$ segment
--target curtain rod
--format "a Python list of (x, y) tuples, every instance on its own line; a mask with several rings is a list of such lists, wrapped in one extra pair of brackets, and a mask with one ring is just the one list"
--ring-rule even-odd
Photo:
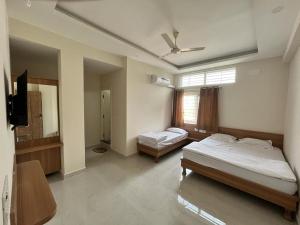
[(187, 87), (183, 87), (175, 88), (175, 90), (197, 90), (197, 91), (203, 88), (203, 89), (212, 88), (217, 88), (221, 89), (224, 87), (222, 86), (205, 86), (201, 87), (189, 87), (191, 88)]

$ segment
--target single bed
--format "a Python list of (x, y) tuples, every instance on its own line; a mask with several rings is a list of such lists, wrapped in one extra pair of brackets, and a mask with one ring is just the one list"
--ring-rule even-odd
[[(200, 142), (194, 142), (188, 145), (183, 148), (183, 157), (181, 162), (184, 176), (186, 173), (186, 169), (190, 169), (195, 172), (231, 186), (269, 201), (285, 208), (284, 218), (291, 219), (293, 213), (296, 211), (298, 199), (297, 194), (297, 181), (293, 172), (286, 161), (282, 152), (279, 148), (275, 147), (270, 148), (253, 145), (241, 142), (225, 142), (208, 138)], [(267, 135), (267, 133), (253, 132), (249, 132), (250, 137), (254, 138), (265, 137), (262, 139), (271, 139), (275, 137), (274, 141), (275, 145), (281, 146), (280, 137), (273, 134)], [(242, 131), (243, 135), (239, 135), (239, 138), (247, 138), (246, 131)]]
[(188, 144), (187, 135), (188, 137), (188, 132), (182, 129), (178, 128), (169, 128), (165, 131), (157, 132), (149, 132), (138, 136), (137, 149), (140, 154), (143, 153), (150, 155), (155, 157), (155, 162), (158, 162), (160, 157), (166, 154), (171, 151), (175, 150), (187, 144)]

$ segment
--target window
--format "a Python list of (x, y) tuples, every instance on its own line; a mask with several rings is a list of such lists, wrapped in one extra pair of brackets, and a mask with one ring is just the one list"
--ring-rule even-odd
[(183, 104), (184, 124), (196, 124), (197, 122), (198, 111), (199, 101), (199, 94), (195, 92), (186, 92), (184, 93)]
[(236, 79), (236, 69), (234, 68), (228, 68), (226, 69), (214, 70), (202, 72), (200, 73), (196, 73), (184, 75), (179, 78), (179, 81), (180, 87), (202, 86), (203, 86), (226, 84), (235, 83)]
[(193, 74), (185, 76), (182, 77), (181, 82), (181, 87), (197, 86), (204, 85), (204, 73), (200, 73), (198, 74)]
[(234, 67), (229, 69), (222, 70), (208, 71), (206, 74), (206, 85), (224, 84), (235, 83), (236, 72)]

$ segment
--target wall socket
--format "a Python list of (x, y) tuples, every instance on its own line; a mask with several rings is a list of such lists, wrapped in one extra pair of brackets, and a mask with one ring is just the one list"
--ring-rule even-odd
[(6, 174), (3, 187), (2, 196), (2, 209), (3, 221), (3, 225), (8, 225), (9, 213), (9, 198), (8, 181), (8, 177)]

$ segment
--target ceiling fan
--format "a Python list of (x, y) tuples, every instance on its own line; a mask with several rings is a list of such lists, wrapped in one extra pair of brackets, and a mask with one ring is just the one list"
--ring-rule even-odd
[(27, 6), (30, 7), (31, 7), (32, 2), (38, 1), (42, 2), (40, 1), (49, 2), (57, 2), (55, 3), (64, 2), (84, 2), (99, 1), (103, 1), (101, 0), (25, 0)]
[(197, 51), (201, 51), (205, 49), (205, 47), (187, 48), (180, 49), (177, 45), (177, 40), (179, 33), (178, 31), (174, 30), (173, 33), (174, 39), (174, 43), (171, 39), (167, 33), (163, 33), (162, 36), (163, 38), (171, 49), (172, 50), (168, 53), (160, 57), (163, 58), (172, 54), (186, 53), (189, 52)]

